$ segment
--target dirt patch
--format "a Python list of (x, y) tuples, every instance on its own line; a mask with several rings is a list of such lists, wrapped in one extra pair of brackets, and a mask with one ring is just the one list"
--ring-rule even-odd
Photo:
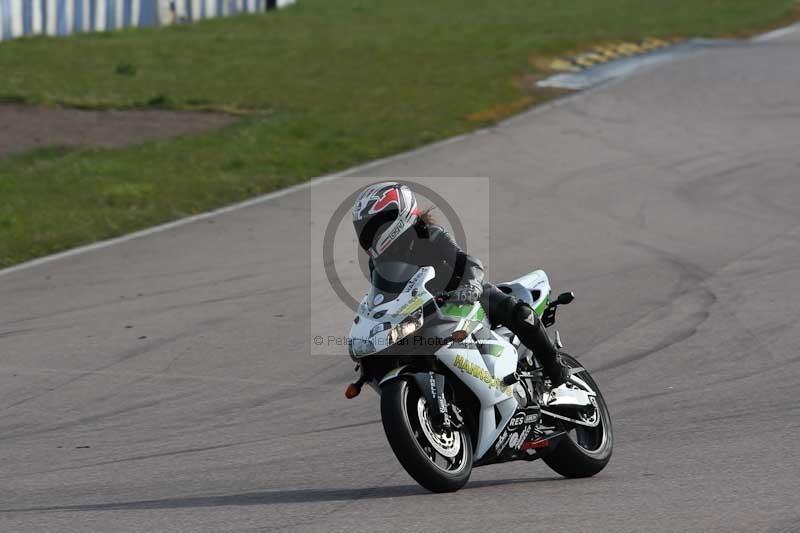
[(17, 104), (2, 104), (0, 108), (0, 158), (38, 148), (57, 145), (73, 147), (84, 146), (106, 148), (119, 148), (149, 141), (199, 133), (220, 128), (236, 121), (237, 117), (221, 113), (153, 110), (98, 111), (32, 106)]

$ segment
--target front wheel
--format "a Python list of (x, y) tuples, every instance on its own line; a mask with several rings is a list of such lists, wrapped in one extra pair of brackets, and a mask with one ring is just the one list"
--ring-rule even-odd
[[(586, 369), (573, 375), (579, 379), (569, 385), (589, 389), (595, 394), (591, 412), (582, 413), (579, 417), (588, 422), (596, 423), (595, 427), (574, 425), (551, 453), (543, 457), (543, 461), (552, 469), (563, 476), (570, 478), (590, 477), (601, 471), (611, 459), (613, 444), (613, 434), (610, 415), (606, 404), (597, 384)], [(580, 363), (574, 358), (562, 352), (561, 357), (570, 368), (581, 368)]]
[(472, 445), (470, 437), (465, 428), (444, 430), (435, 428), (429, 415), (426, 400), (412, 379), (401, 378), (390, 381), (381, 390), (381, 413), (384, 430), (391, 447), (404, 469), (423, 487), (434, 492), (453, 492), (464, 486), (470, 477), (473, 459)]

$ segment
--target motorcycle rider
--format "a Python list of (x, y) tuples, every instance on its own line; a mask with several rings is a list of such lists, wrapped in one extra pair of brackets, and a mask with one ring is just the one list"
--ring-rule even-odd
[(504, 325), (532, 351), (543, 366), (544, 372), (555, 388), (568, 380), (569, 373), (538, 316), (528, 304), (504, 293), (494, 285), (485, 281), (483, 265), (478, 259), (464, 252), (447, 232), (433, 221), (429, 210), (423, 212), (419, 210), (415, 196), (408, 186), (394, 182), (383, 182), (368, 186), (357, 198), (352, 211), (354, 225), (360, 246), (369, 256), (370, 274), (380, 262), (400, 261), (420, 266), (434, 266), (437, 275), (429, 289), (434, 293), (445, 292), (448, 303), (469, 304), (480, 301), (492, 325)]

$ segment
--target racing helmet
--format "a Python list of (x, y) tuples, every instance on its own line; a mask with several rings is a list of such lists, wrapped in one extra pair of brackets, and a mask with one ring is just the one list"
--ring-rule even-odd
[(368, 186), (356, 199), (352, 212), (354, 226), (361, 248), (366, 251), (373, 260), (383, 256), (387, 257), (392, 256), (396, 257), (409, 250), (413, 246), (414, 228), (420, 214), (415, 196), (409, 187), (395, 182), (383, 182)]

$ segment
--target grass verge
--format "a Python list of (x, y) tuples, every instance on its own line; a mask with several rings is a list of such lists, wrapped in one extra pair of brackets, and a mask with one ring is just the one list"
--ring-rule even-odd
[(596, 43), (652, 37), (729, 36), (764, 30), (786, 22), (796, 7), (795, 0), (508, 0), (502, 3), (473, 0), (336, 0), (301, 0), (297, 5), (277, 13), (212, 20), (191, 26), (78, 36), (62, 39), (36, 38), (0, 43), (0, 100), (92, 108), (148, 107), (236, 111), (246, 116), (239, 124), (217, 132), (118, 150), (77, 150), (49, 149), (0, 160), (0, 267), (230, 203), (345, 167), (475, 129), (528, 107), (554, 94), (533, 90), (533, 84), (519, 81), (537, 77), (536, 57), (557, 55)]

